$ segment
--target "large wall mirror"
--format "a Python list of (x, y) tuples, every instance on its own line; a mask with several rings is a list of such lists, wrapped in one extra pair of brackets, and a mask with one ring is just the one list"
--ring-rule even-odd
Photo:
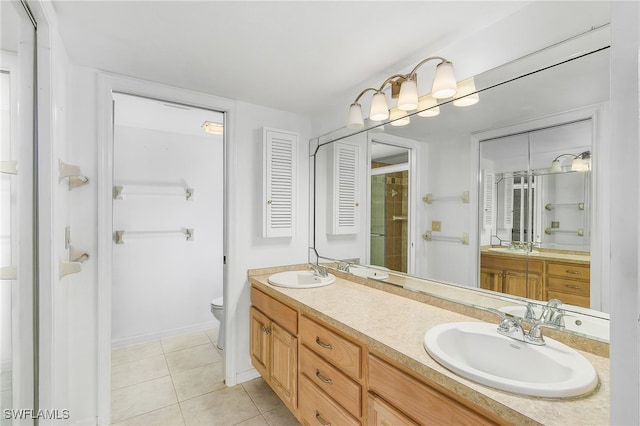
[[(320, 261), (361, 276), (454, 299), (458, 301), (523, 315), (527, 303), (535, 307), (557, 298), (566, 314), (566, 330), (608, 341), (607, 291), (600, 278), (602, 257), (593, 255), (602, 225), (598, 204), (598, 147), (605, 143), (609, 97), (609, 27), (603, 26), (474, 77), (477, 104), (462, 106), (454, 98), (392, 122), (367, 122), (364, 130), (342, 129), (311, 141), (314, 190), (313, 252)], [(586, 326), (593, 319), (594, 327)]]

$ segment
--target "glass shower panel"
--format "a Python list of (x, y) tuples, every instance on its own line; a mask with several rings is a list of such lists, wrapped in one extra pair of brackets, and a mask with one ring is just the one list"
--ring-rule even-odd
[(371, 178), (371, 218), (370, 244), (370, 264), (378, 266), (385, 266), (385, 175), (372, 175)]
[(34, 256), (34, 196), (35, 192), (34, 177), (35, 116), (34, 111), (35, 77), (34, 59), (35, 47), (35, 28), (23, 3), (2, 1), (0, 5), (1, 30), (0, 43), (0, 218), (0, 409), (2, 413), (2, 425), (32, 423), (31, 416), (11, 409), (37, 409), (34, 395), (37, 389), (34, 367), (37, 344), (34, 338), (34, 293), (35, 289)]

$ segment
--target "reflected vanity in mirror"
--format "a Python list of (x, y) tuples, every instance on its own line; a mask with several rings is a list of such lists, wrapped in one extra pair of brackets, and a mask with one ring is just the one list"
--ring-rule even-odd
[(312, 245), (319, 258), (345, 271), (353, 264), (365, 265), (368, 278), (464, 303), (524, 316), (542, 312), (552, 298), (566, 330), (608, 341), (608, 318), (604, 302), (607, 289), (602, 285), (600, 255), (592, 257), (603, 225), (598, 200), (598, 147), (605, 142), (603, 129), (606, 125), (609, 96), (609, 27), (605, 26), (473, 77), (476, 103), (457, 102), (454, 97), (422, 111), (413, 111), (399, 121), (366, 122), (364, 130), (342, 129), (311, 141), (314, 190), (314, 224)]

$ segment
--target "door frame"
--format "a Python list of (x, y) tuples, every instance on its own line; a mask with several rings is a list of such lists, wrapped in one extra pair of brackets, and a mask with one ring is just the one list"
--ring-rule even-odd
[[(98, 147), (98, 227), (97, 286), (97, 398), (98, 424), (109, 424), (111, 411), (111, 324), (113, 265), (112, 245), (113, 225), (112, 197), (113, 179), (114, 116), (113, 111), (113, 93), (117, 92), (218, 111), (225, 114), (224, 157), (224, 168), (223, 254), (228, 257), (228, 253), (233, 252), (233, 230), (227, 222), (235, 204), (235, 195), (229, 189), (229, 165), (233, 164), (234, 154), (232, 141), (235, 127), (236, 111), (236, 102), (223, 98), (132, 78), (103, 73), (97, 74)], [(235, 324), (231, 321), (225, 321), (225, 344), (224, 358), (227, 383), (233, 383), (235, 379)], [(236, 291), (227, 282), (229, 263), (223, 265), (223, 292), (225, 300), (235, 300), (235, 296), (229, 293)]]
[[(374, 173), (371, 172), (371, 143), (375, 142), (407, 149), (409, 153), (408, 163), (409, 181), (409, 198), (408, 209), (409, 213), (407, 246), (408, 244), (407, 274), (415, 274), (416, 268), (416, 249), (418, 234), (418, 207), (419, 202), (418, 195), (419, 170), (417, 166), (419, 143), (414, 140), (394, 135), (383, 133), (373, 133), (369, 132), (367, 139), (367, 181), (366, 202), (369, 210), (371, 201), (371, 177)], [(371, 241), (369, 236), (371, 224), (371, 212), (364, 217), (366, 222), (365, 226), (368, 237), (365, 239), (366, 245), (366, 254), (367, 262), (370, 262), (371, 252)]]

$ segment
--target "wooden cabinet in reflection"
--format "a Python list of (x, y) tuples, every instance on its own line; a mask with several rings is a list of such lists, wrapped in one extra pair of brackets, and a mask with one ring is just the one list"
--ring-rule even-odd
[(544, 286), (544, 261), (540, 260), (532, 260), (525, 257), (513, 257), (493, 255), (483, 253), (481, 257), (480, 288), (523, 297), (539, 300), (546, 300), (546, 292)]

